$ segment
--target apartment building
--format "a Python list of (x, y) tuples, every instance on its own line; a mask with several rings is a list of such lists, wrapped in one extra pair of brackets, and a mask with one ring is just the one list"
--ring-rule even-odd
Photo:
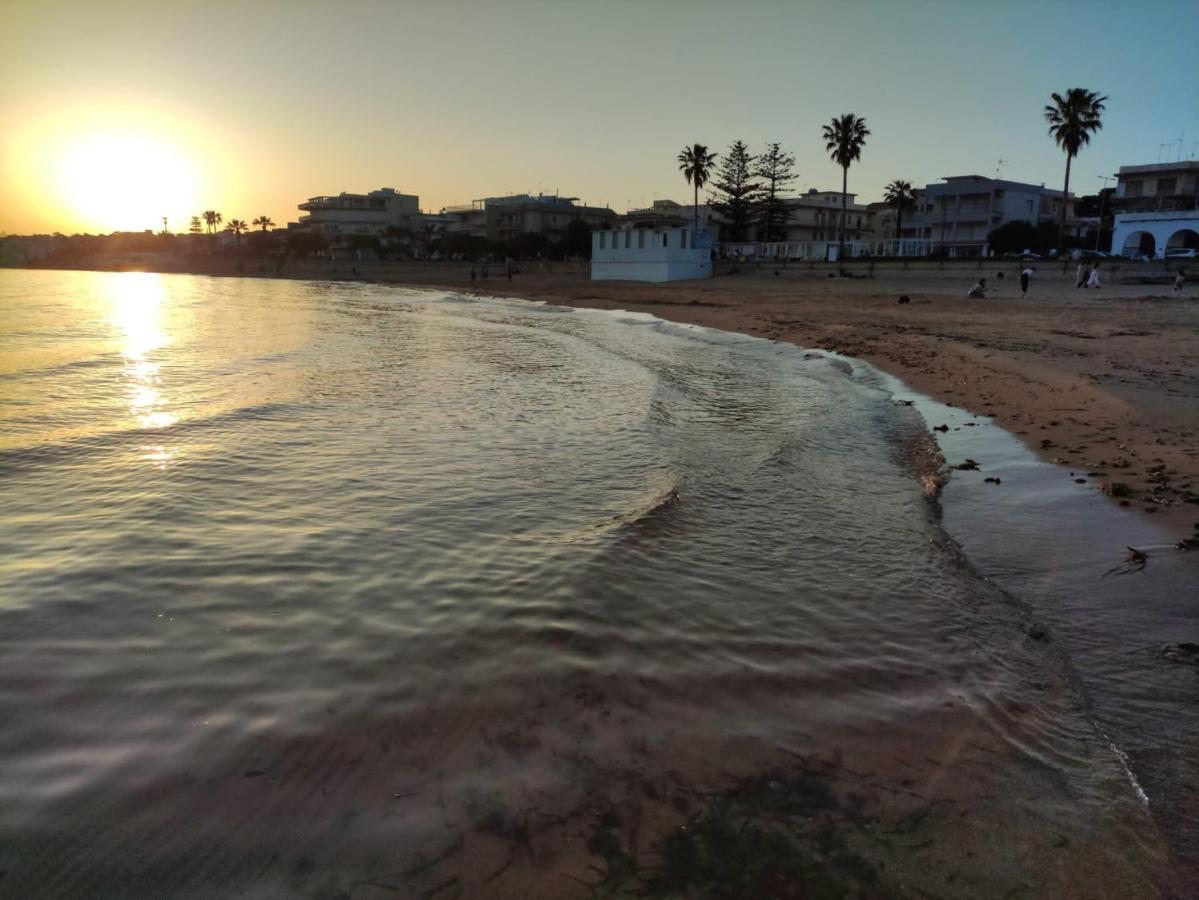
[(947, 250), (951, 255), (981, 252), (991, 231), (1007, 222), (1024, 221), (1035, 226), (1041, 222), (1058, 222), (1062, 203), (1067, 202), (1067, 216), (1072, 214), (1073, 196), (1063, 199), (1062, 192), (1037, 185), (975, 175), (944, 177), (941, 183), (926, 185), (922, 207), (912, 218), (911, 227), (924, 229), (921, 237), (930, 238), (936, 248)]
[[(784, 200), (789, 214), (786, 224), (786, 242), (838, 241), (842, 209), (842, 195), (840, 191), (823, 191), (812, 188), (800, 196)], [(847, 198), (845, 241), (859, 241), (871, 232), (870, 211), (867, 205), (856, 203), (856, 194), (848, 193)]]
[(312, 197), (297, 206), (307, 214), (299, 216), (299, 222), (289, 223), (288, 228), (316, 231), (333, 238), (361, 235), (382, 236), (390, 225), (415, 230), (422, 224), (418, 196), (401, 193), (391, 188), (384, 188), (364, 194), (342, 193), (338, 195)]

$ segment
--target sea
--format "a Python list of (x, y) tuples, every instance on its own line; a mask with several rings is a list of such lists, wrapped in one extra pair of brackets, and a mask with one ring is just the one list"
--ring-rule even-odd
[[(1040, 462), (988, 420), (928, 401), (856, 359), (645, 316), (385, 285), (155, 274), (0, 270), (0, 898), (727, 897), (1181, 897), (1194, 888), (1199, 679), (1158, 652), (1194, 622), (1194, 568), (1145, 522)], [(1145, 572), (1118, 570), (1132, 541), (1154, 548)], [(969, 454), (984, 471), (947, 469)], [(937, 443), (929, 426), (953, 426)]]

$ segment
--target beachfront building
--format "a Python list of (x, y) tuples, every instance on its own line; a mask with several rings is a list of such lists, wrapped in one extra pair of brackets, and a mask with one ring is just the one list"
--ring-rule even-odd
[(1172, 250), (1199, 250), (1199, 209), (1121, 213), (1114, 217), (1111, 249), (1112, 254), (1126, 256), (1140, 255), (1151, 259), (1164, 257)]
[(559, 196), (555, 194), (520, 194), (480, 199), (468, 204), (446, 207), (441, 214), (457, 220), (446, 227), (447, 233), (472, 235), (496, 242), (510, 241), (523, 234), (541, 234), (555, 242), (560, 240), (571, 222), (580, 220), (592, 229), (611, 228), (619, 217), (608, 207), (594, 207), (579, 203), (577, 198)]
[(710, 277), (712, 273), (712, 241), (707, 231), (684, 227), (627, 227), (619, 229), (595, 231), (592, 236), (591, 280), (624, 280), (659, 282)]
[(1116, 174), (1117, 186), (1110, 202), (1114, 217), (1111, 251), (1119, 255), (1141, 255), (1151, 258), (1164, 256), (1169, 249), (1199, 249), (1199, 160), (1185, 160), (1176, 162), (1144, 165), (1122, 166)]
[[(1035, 226), (1043, 222), (1054, 223), (1059, 221), (1063, 192), (1038, 185), (974, 175), (944, 177), (941, 183), (927, 185), (924, 189), (923, 209), (913, 219), (912, 226), (921, 228), (933, 246), (951, 256), (975, 256), (985, 253), (987, 238), (991, 231), (1008, 222), (1023, 221)], [(1072, 213), (1073, 195), (1064, 202), (1069, 203), (1068, 216)]]
[(356, 235), (382, 237), (390, 227), (414, 231), (422, 225), (418, 196), (403, 194), (391, 188), (384, 188), (365, 194), (342, 193), (338, 195), (312, 197), (297, 206), (307, 214), (298, 217), (300, 221), (288, 224), (288, 229), (318, 232), (334, 239)]
[[(838, 191), (823, 191), (812, 188), (802, 195), (784, 200), (788, 213), (788, 218), (785, 224), (787, 242), (838, 242), (842, 210), (842, 194)], [(857, 203), (855, 194), (849, 192), (846, 196), (846, 229), (845, 240), (849, 242), (858, 241), (869, 236), (872, 227), (870, 219), (871, 211), (867, 205)]]
[(681, 204), (669, 199), (653, 200), (650, 207), (630, 210), (618, 219), (621, 226), (660, 228), (671, 227), (688, 227), (695, 228), (698, 209), (698, 228), (708, 233), (714, 242), (719, 240), (720, 226), (718, 215), (710, 204)]

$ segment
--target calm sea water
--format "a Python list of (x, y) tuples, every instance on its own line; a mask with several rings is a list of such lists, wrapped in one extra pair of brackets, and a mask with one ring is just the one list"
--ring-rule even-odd
[[(823, 786), (812, 808), (787, 807), (810, 830), (797, 839), (845, 841), (816, 867), (866, 896), (1156, 896), (1165, 852), (1153, 821), (1058, 646), (1030, 638), (1028, 608), (980, 576), (943, 531), (922, 484), (927, 423), (850, 365), (796, 348), (637, 317), (364, 285), (124, 274), (1, 271), (0, 276), (0, 723), (0, 895), (17, 897), (556, 896), (626, 895), (662, 884), (680, 833), (710, 825), (747, 783), (794, 796), (794, 775)], [(743, 897), (727, 870), (690, 860), (698, 882)], [(771, 803), (736, 811), (744, 825)]]

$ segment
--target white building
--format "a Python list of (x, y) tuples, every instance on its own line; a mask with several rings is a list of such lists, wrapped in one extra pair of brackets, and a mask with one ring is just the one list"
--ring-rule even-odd
[(637, 228), (592, 232), (591, 280), (625, 280), (659, 282), (712, 277), (711, 236), (705, 231), (679, 227)]
[(1169, 211), (1120, 213), (1114, 217), (1111, 248), (1113, 254), (1127, 256), (1138, 254), (1151, 258), (1161, 258), (1171, 250), (1199, 249), (1199, 209)]
[[(913, 216), (910, 223), (905, 213), (905, 234), (909, 225), (922, 228), (924, 233), (916, 236), (928, 239), (951, 255), (976, 255), (981, 252), (991, 231), (1008, 222), (1023, 221), (1033, 226), (1041, 222), (1055, 223), (1059, 220), (1063, 192), (1038, 185), (974, 175), (944, 177), (941, 183), (927, 185), (924, 189), (923, 209)], [(1073, 206), (1072, 196), (1067, 202)]]
[(342, 237), (352, 235), (365, 235), (382, 236), (389, 226), (416, 230), (422, 223), (418, 196), (403, 194), (391, 188), (384, 188), (365, 194), (342, 193), (336, 196), (324, 196), (312, 197), (297, 207), (308, 213), (299, 217), (299, 223), (289, 223), (289, 228), (319, 231), (331, 237)]

